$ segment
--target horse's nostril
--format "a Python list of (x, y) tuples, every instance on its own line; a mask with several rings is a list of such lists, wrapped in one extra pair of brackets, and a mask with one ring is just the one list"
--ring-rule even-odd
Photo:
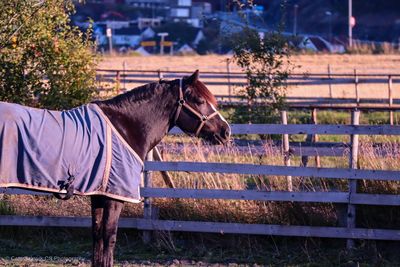
[(224, 139), (228, 139), (230, 136), (230, 130), (229, 128), (225, 128), (222, 130), (222, 134), (221, 134)]

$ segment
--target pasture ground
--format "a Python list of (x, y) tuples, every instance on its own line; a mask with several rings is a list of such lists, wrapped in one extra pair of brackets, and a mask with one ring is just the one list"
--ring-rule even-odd
[[(142, 245), (139, 232), (131, 230), (123, 230), (119, 232), (115, 257), (117, 266), (133, 267), (140, 266), (253, 266), (372, 266), (397, 266), (400, 259), (398, 253), (399, 245), (387, 242), (359, 242), (359, 248), (351, 253), (344, 251), (345, 241), (339, 240), (264, 237), (223, 235), (163, 233), (170, 235), (168, 240), (159, 237), (149, 246)], [(0, 266), (90, 266), (91, 237), (89, 229), (49, 229), (39, 228), (35, 230), (24, 228), (1, 228), (0, 248)], [(12, 241), (3, 237), (13, 235)]]

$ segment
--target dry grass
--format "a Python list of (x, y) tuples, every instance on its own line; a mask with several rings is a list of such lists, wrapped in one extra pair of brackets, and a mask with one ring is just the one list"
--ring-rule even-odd
[[(275, 262), (278, 267), (288, 263), (315, 262), (315, 266), (338, 266), (347, 256), (339, 250), (344, 246), (340, 241), (339, 249), (331, 247), (331, 240), (322, 242), (317, 239), (307, 239), (300, 244), (294, 239), (224, 235), (197, 235), (175, 234), (157, 230), (151, 253), (143, 247), (138, 234), (126, 233), (121, 228), (116, 256), (122, 266), (199, 266), (199, 262), (170, 260), (177, 255), (186, 259), (221, 261), (228, 258), (230, 262), (239, 262), (233, 259), (240, 258), (240, 262)], [(337, 206), (333, 204), (285, 202), (229, 200), (156, 199), (154, 203), (160, 210), (160, 219), (209, 221), (295, 225), (337, 226), (338, 222)], [(5, 228), (6, 234), (0, 242), (3, 246), (2, 255), (35, 256), (31, 257), (7, 259), (0, 259), (0, 265), (9, 266), (83, 266), (89, 266), (90, 236), (87, 230), (76, 236), (64, 230), (42, 228), (31, 231), (29, 236), (25, 237), (21, 228), (16, 228), (15, 233)], [(227, 162), (282, 165), (281, 149), (268, 142), (264, 147), (263, 155), (256, 154), (250, 146), (245, 154), (234, 146), (226, 148), (207, 146), (189, 138), (174, 139), (183, 144), (183, 148), (176, 143), (170, 144), (171, 148), (164, 152), (165, 159), (172, 161), (182, 160), (204, 162)], [(272, 191), (285, 190), (287, 186), (285, 177), (224, 174), (182, 173), (172, 173), (175, 185), (180, 188), (249, 190)], [(68, 201), (61, 201), (51, 197), (3, 195), (2, 207), (0, 212), (27, 215), (90, 216), (89, 198), (76, 197)], [(372, 139), (364, 138), (361, 144), (360, 167), (364, 169), (400, 169), (398, 161), (400, 154), (398, 143), (392, 143), (389, 138), (386, 145), (377, 150), (373, 149)], [(357, 227), (398, 229), (400, 225), (399, 207), (361, 207), (357, 208)], [(294, 190), (313, 191), (347, 190), (347, 182), (339, 180), (317, 179), (306, 177), (294, 178)], [(400, 183), (375, 181), (360, 183), (360, 192), (395, 194), (400, 194)], [(322, 157), (323, 167), (347, 167), (347, 157)], [(123, 216), (143, 217), (142, 205), (127, 204), (123, 211)], [(373, 242), (373, 254), (365, 253), (365, 246), (360, 255), (361, 262), (376, 261), (364, 255), (379, 255)], [(158, 173), (154, 173), (153, 187), (166, 187)], [(36, 255), (61, 255), (69, 258), (39, 257)], [(56, 241), (52, 239), (53, 235), (63, 240)], [(292, 161), (298, 166), (299, 157)], [(134, 262), (122, 261), (125, 259), (134, 259)], [(24, 247), (29, 247), (29, 251), (22, 251)], [(146, 259), (142, 263), (136, 259)], [(388, 253), (385, 246), (382, 252)], [(83, 258), (71, 258), (78, 256)]]
[[(312, 55), (294, 55), (292, 58), (293, 65), (298, 66), (294, 72), (301, 73), (327, 73), (328, 64), (330, 65), (332, 73), (353, 73), (355, 68), (359, 74), (383, 73), (381, 74), (394, 73), (400, 73), (400, 55), (343, 55), (316, 54)], [(129, 56), (104, 57), (100, 63), (98, 68), (109, 69), (122, 69), (124, 61), (126, 64), (126, 69), (145, 70), (183, 70), (187, 71), (199, 69), (201, 71), (226, 71), (226, 61), (230, 56), (209, 55), (205, 56), (149, 56), (151, 57)], [(295, 86), (288, 89), (288, 96), (329, 97), (329, 89), (328, 85), (321, 85), (317, 86)], [(359, 84), (360, 98), (387, 98), (387, 84)], [(348, 98), (355, 98), (355, 93), (354, 86), (344, 85), (332, 85), (332, 91), (333, 97)], [(216, 94), (228, 94), (228, 88), (225, 86), (208, 86)], [(395, 84), (393, 92), (395, 98), (400, 98), (400, 92)], [(127, 88), (134, 88), (140, 84), (128, 84)], [(240, 69), (231, 64), (233, 71), (240, 71)]]
[[(296, 71), (302, 73), (307, 72), (311, 73), (316, 72), (327, 72), (327, 65), (330, 64), (332, 73), (352, 73), (355, 68), (361, 73), (400, 73), (400, 55), (347, 55), (316, 54), (314, 55), (293, 55), (292, 62), (299, 67)], [(99, 68), (110, 69), (122, 69), (123, 62), (126, 62), (126, 69), (145, 70), (183, 70), (187, 71), (199, 69), (202, 71), (226, 71), (226, 60), (232, 56), (216, 55), (208, 55), (206, 56), (152, 56), (148, 57), (134, 56), (127, 56), (103, 57), (99, 64)], [(240, 69), (232, 65), (232, 71), (240, 71)]]
[[(293, 224), (336, 225), (337, 221), (335, 206), (331, 204), (280, 203), (274, 202), (229, 200), (160, 199), (159, 199), (155, 199), (155, 203), (160, 209), (161, 218), (166, 219), (256, 223)], [(162, 152), (166, 161), (226, 162), (260, 164), (279, 165), (283, 164), (280, 148), (270, 143), (265, 144), (263, 155), (255, 154), (253, 149), (249, 147), (247, 153), (234, 146), (225, 148), (209, 146), (188, 138), (176, 139), (179, 143), (169, 144), (169, 150)], [(172, 173), (175, 185), (179, 188), (208, 189), (244, 190), (253, 189), (263, 191), (272, 191), (287, 190), (286, 177), (276, 176), (197, 173)], [(76, 197), (68, 201), (60, 201), (52, 197), (32, 196), (3, 195), (3, 201), (12, 213), (30, 215), (75, 216), (90, 216), (90, 206), (89, 199), (84, 197)], [(360, 168), (365, 169), (388, 170), (400, 170), (398, 160), (400, 153), (398, 143), (391, 143), (389, 138), (385, 145), (378, 149), (373, 149), (372, 139), (364, 139), (361, 145)], [(294, 178), (294, 191), (339, 191), (347, 189), (347, 182), (341, 180), (313, 179), (306, 177)], [(371, 193), (379, 193), (396, 194), (400, 193), (399, 183), (393, 182), (368, 181), (361, 184), (361, 191)], [(345, 157), (322, 157), (322, 167), (346, 167), (349, 160)], [(122, 216), (141, 217), (143, 213), (142, 205), (127, 204)], [(153, 187), (165, 187), (163, 180), (158, 173), (154, 173)], [(299, 167), (300, 157), (295, 157), (292, 162)]]

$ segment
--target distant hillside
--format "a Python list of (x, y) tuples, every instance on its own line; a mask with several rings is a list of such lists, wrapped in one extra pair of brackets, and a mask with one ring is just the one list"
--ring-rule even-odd
[[(286, 31), (292, 31), (293, 27), (294, 5), (298, 4), (298, 32), (303, 33), (314, 33), (329, 36), (330, 22), (332, 23), (332, 31), (335, 36), (347, 36), (347, 32), (348, 0), (289, 0), (285, 1), (281, 0), (255, 0), (255, 4), (263, 5), (265, 10), (264, 19), (267, 25), (276, 25), (282, 16), (281, 7), (282, 3), (286, 1), (285, 16)], [(379, 41), (391, 41), (398, 42), (400, 35), (400, 0), (353, 0), (353, 15), (356, 19), (356, 25), (353, 29), (353, 38)], [(327, 13), (328, 10), (331, 14), (330, 17)]]
[[(331, 30), (333, 36), (343, 37), (347, 36), (347, 28), (348, 0), (254, 0), (253, 3), (264, 7), (264, 13), (261, 15), (253, 16), (253, 21), (256, 25), (268, 28), (274, 28), (280, 23), (282, 16), (285, 23), (285, 31), (292, 32), (294, 21), (294, 5), (298, 5), (297, 33), (317, 34), (328, 37)], [(353, 29), (353, 34), (354, 38), (359, 39), (377, 41), (399, 42), (400, 32), (400, 0), (353, 0), (353, 15), (356, 19), (356, 25)], [(124, 14), (131, 19), (139, 17), (165, 16), (166, 11), (161, 9), (153, 9), (141, 7), (130, 7), (122, 5), (90, 4), (78, 5), (78, 15), (82, 18), (92, 17), (96, 21), (107, 10), (114, 10)], [(191, 0), (194, 2), (211, 2), (214, 11), (223, 10), (234, 10), (235, 1), (231, 0)], [(243, 0), (242, 2), (250, 2), (250, 0)], [(284, 2), (285, 9), (281, 9)]]

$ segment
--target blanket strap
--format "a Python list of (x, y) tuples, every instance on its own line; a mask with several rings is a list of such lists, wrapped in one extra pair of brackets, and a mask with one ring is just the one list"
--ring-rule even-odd
[(65, 200), (71, 199), (70, 198), (73, 196), (74, 192), (74, 187), (73, 183), (75, 179), (75, 176), (71, 175), (70, 175), (68, 179), (66, 181), (62, 181), (60, 184), (60, 191), (64, 189), (68, 192), (63, 196), (61, 196), (65, 194), (55, 193), (52, 194), (58, 199)]

